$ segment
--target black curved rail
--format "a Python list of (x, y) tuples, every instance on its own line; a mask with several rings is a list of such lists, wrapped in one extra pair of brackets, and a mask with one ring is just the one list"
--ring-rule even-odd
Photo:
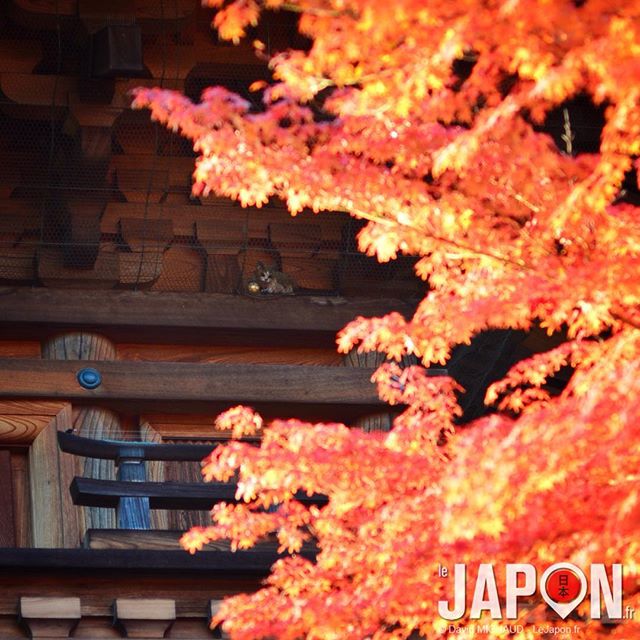
[[(92, 458), (116, 460), (125, 457), (133, 457), (139, 460), (150, 461), (169, 461), (188, 462), (200, 461), (208, 455), (217, 446), (223, 442), (208, 444), (166, 444), (135, 441), (124, 441), (104, 439), (100, 440), (87, 438), (70, 433), (58, 431), (58, 442), (61, 450), (67, 453)], [(242, 441), (256, 444), (260, 442), (260, 438), (246, 438)]]

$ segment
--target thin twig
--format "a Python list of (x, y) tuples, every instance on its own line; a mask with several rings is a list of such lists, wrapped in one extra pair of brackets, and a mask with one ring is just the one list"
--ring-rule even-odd
[(569, 113), (567, 107), (563, 108), (564, 128), (564, 132), (561, 138), (565, 144), (566, 155), (573, 155), (573, 145), (574, 135), (572, 131)]

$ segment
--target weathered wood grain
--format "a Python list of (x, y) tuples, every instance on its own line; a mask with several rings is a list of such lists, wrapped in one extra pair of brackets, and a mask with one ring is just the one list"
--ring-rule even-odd
[(152, 285), (152, 291), (163, 292), (173, 292), (178, 291), (183, 292), (198, 293), (203, 290), (203, 278), (205, 258), (202, 252), (190, 246), (173, 244), (163, 255), (163, 263), (164, 267), (159, 277)]
[[(160, 461), (147, 461), (145, 464), (145, 475), (146, 479), (152, 482), (161, 482), (165, 481), (165, 465)], [(162, 436), (147, 422), (141, 421), (139, 427), (140, 439), (145, 442), (149, 442), (160, 445), (163, 441)], [(151, 524), (151, 528), (155, 530), (166, 530), (169, 525), (169, 511), (159, 509), (155, 509), (150, 513)]]
[(48, 425), (51, 420), (51, 416), (43, 415), (0, 415), (0, 442), (4, 444), (21, 445), (27, 445), (32, 442), (43, 429)]
[(119, 599), (114, 602), (114, 612), (117, 618), (121, 620), (170, 620), (175, 619), (176, 614), (175, 601), (167, 599)]
[[(248, 237), (254, 240), (269, 240), (269, 226), (278, 223), (287, 225), (295, 229), (299, 223), (303, 227), (305, 221), (312, 220), (322, 229), (322, 241), (332, 243), (340, 241), (343, 226), (348, 219), (347, 215), (335, 214), (311, 218), (313, 214), (303, 213), (294, 221), (284, 207), (241, 208), (239, 204), (229, 201), (214, 201), (213, 206), (198, 206), (191, 204), (166, 206), (157, 203), (135, 202), (110, 202), (101, 221), (102, 233), (117, 233), (120, 219), (125, 218), (132, 218), (158, 220), (172, 220), (175, 236), (195, 237), (195, 224), (204, 223), (211, 229), (218, 228), (224, 236), (224, 227), (229, 221), (246, 220)], [(149, 166), (153, 163), (154, 155), (147, 155)]]
[[(378, 368), (386, 359), (386, 354), (379, 352), (371, 352), (361, 353), (354, 349), (344, 356), (344, 363), (346, 367), (363, 368)], [(393, 415), (387, 411), (379, 411), (361, 417), (355, 424), (360, 427), (366, 432), (382, 431), (387, 432), (391, 430)]]
[(219, 431), (214, 428), (214, 416), (210, 415), (190, 414), (167, 414), (151, 413), (141, 415), (140, 421), (149, 423), (162, 438), (171, 442), (198, 441), (202, 442), (204, 440), (213, 442), (229, 440), (229, 431)]
[[(229, 331), (258, 332), (262, 346), (272, 344), (269, 332), (285, 332), (291, 347), (291, 332), (326, 332), (333, 343), (334, 334), (356, 316), (379, 316), (394, 310), (407, 314), (413, 313), (414, 305), (397, 299), (343, 298), (304, 296), (283, 297), (273, 300), (221, 294), (169, 293), (138, 291), (102, 291), (97, 296), (94, 291), (42, 289), (0, 289), (0, 336), (5, 340), (18, 333), (25, 334), (31, 325), (34, 337), (39, 338), (52, 332), (73, 328), (123, 334), (125, 329), (138, 336), (137, 342), (203, 343), (202, 336), (216, 331), (228, 338)], [(204, 342), (213, 343), (217, 342), (210, 337)]]
[[(113, 360), (116, 356), (115, 346), (101, 335), (85, 331), (58, 335), (42, 343), (42, 362), (57, 363), (65, 362), (78, 370), (84, 366), (81, 362)], [(80, 435), (90, 438), (125, 438), (119, 415), (102, 407), (91, 406), (75, 407), (72, 416), (72, 428)], [(70, 500), (68, 488), (72, 478), (79, 472), (89, 478), (115, 479), (115, 474), (113, 462), (106, 460), (72, 458), (75, 469), (65, 478), (64, 489), (64, 500)], [(77, 528), (76, 539), (81, 539), (87, 527), (115, 527), (115, 514), (109, 509), (74, 509)]]
[(16, 546), (21, 548), (30, 546), (32, 538), (31, 533), (31, 526), (30, 491), (28, 453), (25, 451), (12, 451), (11, 456), (13, 491)]
[(3, 450), (0, 453), (0, 547), (12, 547), (16, 546), (14, 510), (13, 481), (12, 475), (11, 455), (9, 451)]
[(72, 420), (71, 406), (68, 406), (55, 417), (33, 442), (29, 451), (29, 464), (31, 515), (32, 543), (33, 547), (56, 548), (73, 548), (78, 546), (80, 541), (80, 531), (78, 519), (78, 510), (74, 505), (67, 489), (76, 471), (74, 457), (58, 450), (57, 431), (71, 428)]
[[(170, 510), (168, 520), (169, 528), (185, 531), (194, 526), (206, 526), (211, 524), (211, 517), (209, 511), (210, 508), (205, 507), (199, 510), (190, 509)], [(195, 485), (202, 484), (203, 480), (201, 470), (201, 466), (199, 462), (166, 462), (166, 480), (172, 482), (183, 483), (187, 483)]]
[[(175, 550), (183, 549), (179, 544), (179, 540), (185, 530), (132, 530), (112, 529), (108, 530), (98, 529), (92, 529), (87, 531), (84, 542), (84, 546), (91, 549), (142, 549)], [(205, 546), (202, 551), (210, 551), (221, 550), (230, 551), (230, 544), (226, 541), (215, 541)], [(262, 542), (251, 550), (256, 551), (267, 551), (276, 552), (278, 547), (277, 542)]]
[[(279, 365), (240, 365), (99, 361), (30, 360), (0, 359), (0, 397), (38, 397), (88, 401), (115, 399), (137, 401), (194, 402), (211, 401), (277, 402), (303, 404), (333, 404), (382, 405), (370, 380), (373, 370), (342, 367)], [(76, 378), (78, 371), (85, 366), (98, 369), (102, 376), (102, 384), (95, 389), (89, 390), (82, 388)]]
[[(118, 598), (175, 598), (178, 616), (188, 619), (206, 619), (208, 599), (224, 597), (229, 594), (254, 590), (272, 562), (278, 557), (274, 554), (239, 552), (214, 552), (191, 556), (183, 551), (167, 550), (156, 551), (79, 549), (73, 550), (20, 549), (11, 551), (10, 558), (3, 549), (0, 561), (0, 615), (17, 617), (20, 596), (71, 596), (81, 594), (82, 617), (105, 617), (111, 624), (113, 599)], [(94, 640), (104, 637), (120, 638), (121, 634), (102, 635), (78, 632), (76, 637)], [(4, 627), (0, 626), (0, 636), (5, 640)], [(253, 565), (257, 571), (245, 571)], [(192, 636), (185, 636), (189, 640), (194, 640)]]
[(127, 638), (143, 638), (147, 640), (155, 638), (164, 638), (169, 627), (176, 619), (176, 606), (174, 600), (164, 599), (129, 599), (117, 598), (114, 603), (114, 617), (117, 626), (123, 629)]
[(20, 612), (23, 618), (42, 618), (75, 619), (80, 617), (80, 597), (44, 597), (22, 597), (20, 600)]
[(0, 400), (0, 415), (33, 416), (47, 416), (50, 420), (66, 407), (66, 403), (59, 401), (33, 400)]
[(26, 596), (20, 598), (19, 609), (20, 620), (28, 626), (31, 640), (51, 640), (55, 638), (68, 638), (80, 619), (81, 615), (80, 597), (30, 597)]
[(125, 343), (117, 345), (118, 359), (132, 361), (149, 361), (233, 364), (276, 364), (337, 366), (342, 364), (342, 356), (334, 349), (326, 348), (302, 347), (294, 348), (265, 346), (258, 350), (254, 347), (245, 346), (183, 345), (154, 345)]
[(0, 357), (31, 358), (36, 358), (40, 357), (40, 344), (36, 341), (18, 341), (0, 340)]
[[(155, 530), (91, 529), (86, 532), (83, 547), (93, 549), (148, 549), (173, 551), (182, 549), (179, 542), (185, 530)], [(279, 544), (275, 538), (261, 541), (249, 549), (243, 551), (247, 553), (268, 552), (275, 554), (278, 552)], [(225, 540), (218, 540), (205, 545), (200, 552), (223, 551), (231, 551), (230, 541)], [(304, 545), (303, 550), (307, 553), (314, 553), (318, 551), (316, 547), (309, 543)]]

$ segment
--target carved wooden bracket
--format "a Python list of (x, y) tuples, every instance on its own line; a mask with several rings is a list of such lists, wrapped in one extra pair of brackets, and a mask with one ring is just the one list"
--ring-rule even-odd
[(33, 640), (49, 640), (62, 638), (68, 639), (81, 617), (80, 599), (76, 597), (21, 597), (19, 604), (19, 614), (21, 622), (26, 626)]
[(114, 614), (114, 624), (122, 629), (128, 638), (143, 638), (147, 639), (164, 638), (167, 631), (176, 619), (176, 612), (175, 601), (170, 599), (116, 599), (113, 606)]

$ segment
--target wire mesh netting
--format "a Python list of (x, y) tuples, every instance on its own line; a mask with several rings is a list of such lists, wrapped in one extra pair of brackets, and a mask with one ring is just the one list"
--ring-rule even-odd
[[(150, 121), (148, 114), (130, 110), (128, 90), (139, 85), (178, 88), (195, 100), (206, 86), (220, 84), (255, 100), (248, 87), (254, 79), (269, 79), (266, 61), (257, 59), (249, 43), (236, 47), (220, 42), (210, 28), (211, 12), (201, 9), (197, 0), (173, 0), (155, 3), (129, 0), (110, 5), (89, 0), (58, 0), (54, 4), (13, 0), (4, 3), (0, 32), (0, 283), (33, 286), (149, 289), (164, 291), (251, 293), (259, 262), (295, 284), (296, 290), (346, 295), (419, 294), (422, 287), (411, 271), (415, 260), (406, 256), (384, 266), (358, 252), (355, 237), (362, 224), (342, 214), (301, 215), (292, 220), (281, 203), (274, 202), (260, 210), (242, 208), (236, 203), (220, 198), (192, 198), (191, 179), (195, 157), (189, 142)], [(296, 27), (295, 17), (281, 14), (265, 18), (246, 40), (262, 39), (268, 54), (290, 47), (307, 46)]]

